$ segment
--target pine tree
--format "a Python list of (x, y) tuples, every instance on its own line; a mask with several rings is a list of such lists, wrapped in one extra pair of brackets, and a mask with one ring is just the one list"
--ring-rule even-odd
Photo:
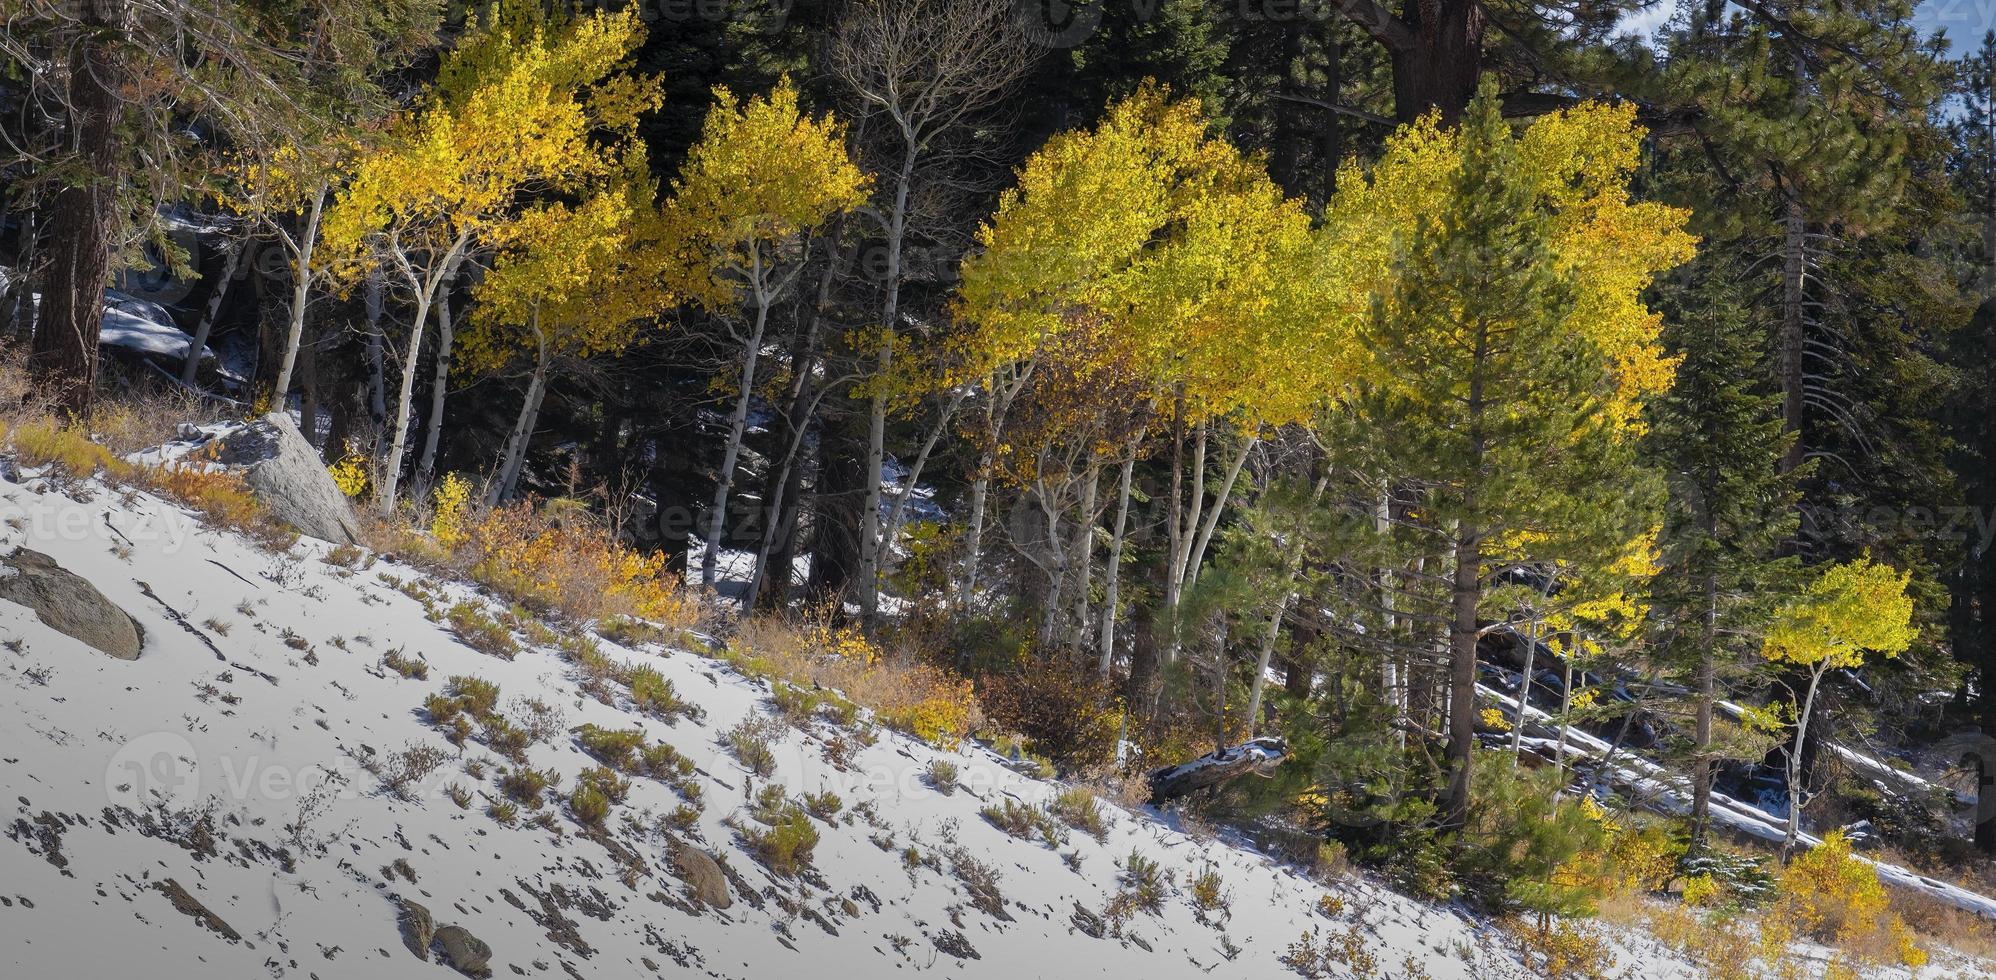
[(1797, 525), (1794, 475), (1780, 473), (1779, 460), (1792, 434), (1784, 434), (1777, 396), (1763, 383), (1761, 337), (1737, 302), (1722, 263), (1706, 258), (1664, 292), (1664, 343), (1681, 357), (1672, 389), (1652, 404), (1647, 450), (1665, 475), (1669, 496), (1663, 532), (1661, 569), (1652, 586), (1652, 620), (1658, 652), (1688, 674), (1693, 716), (1689, 763), (1694, 790), (1690, 827), (1694, 850), (1705, 840), (1716, 762), (1725, 755), (1714, 748), (1714, 706), (1773, 611), (1767, 597), (1782, 585), (1794, 561), (1777, 556)]
[[(1670, 366), (1654, 347), (1656, 320), (1635, 298), (1652, 274), (1689, 257), (1682, 211), (1628, 203), (1625, 188), (1637, 134), (1628, 110), (1590, 109), (1549, 117), (1518, 138), (1503, 121), (1493, 87), (1485, 86), (1458, 132), (1423, 122), (1398, 137), (1368, 183), (1344, 179), (1327, 233), (1367, 232), (1397, 240), (1385, 289), (1373, 302), (1366, 339), (1379, 367), (1367, 402), (1390, 471), (1426, 490), (1418, 506), (1422, 523), (1449, 540), (1448, 784), (1442, 815), (1444, 827), (1462, 828), (1469, 808), (1476, 710), (1476, 662), (1493, 560), (1559, 562), (1573, 567), (1606, 569), (1621, 558), (1629, 540), (1651, 524), (1652, 483), (1634, 457), (1634, 413), (1644, 397), (1668, 385)], [(1400, 206), (1413, 209), (1407, 233), (1367, 225)], [(1617, 213), (1632, 222), (1602, 222)]]

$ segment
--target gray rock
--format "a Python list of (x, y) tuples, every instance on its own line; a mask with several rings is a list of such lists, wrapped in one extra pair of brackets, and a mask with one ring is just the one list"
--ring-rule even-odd
[(202, 926), (232, 942), (242, 942), (242, 936), (180, 885), (172, 877), (154, 882), (154, 887), (163, 894), (177, 911), (194, 919)]
[(286, 413), (274, 412), (221, 439), (214, 458), (219, 463), (242, 468), (245, 480), (272, 515), (305, 534), (339, 544), (358, 543), (359, 527), (350, 504), (331, 477), (316, 450), (301, 435)]
[(45, 625), (120, 660), (136, 660), (140, 653), (144, 632), (137, 622), (87, 580), (61, 567), (52, 557), (23, 547), (10, 555), (0, 557), (0, 598), (32, 609)]
[(400, 929), (405, 946), (420, 959), (428, 961), (431, 942), (436, 932), (432, 915), (426, 907), (418, 903), (405, 899), (401, 901)]
[(703, 851), (689, 845), (678, 849), (673, 858), (677, 876), (685, 882), (691, 896), (706, 906), (717, 909), (727, 909), (733, 904), (726, 875), (714, 857)]
[(468, 976), (479, 977), (489, 976), (491, 971), (488, 966), (492, 951), (490, 947), (462, 926), (452, 925), (436, 930), (435, 940), (442, 945), (449, 965)]

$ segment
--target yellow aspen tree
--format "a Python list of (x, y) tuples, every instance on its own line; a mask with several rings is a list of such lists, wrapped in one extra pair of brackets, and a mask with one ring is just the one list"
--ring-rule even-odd
[(1780, 606), (1763, 639), (1762, 656), (1769, 660), (1796, 665), (1807, 671), (1808, 681), (1795, 716), (1796, 734), (1787, 751), (1787, 782), (1789, 805), (1781, 855), (1785, 862), (1799, 834), (1802, 799), (1802, 758), (1808, 724), (1821, 680), (1830, 670), (1858, 668), (1870, 652), (1892, 657), (1908, 649), (1918, 630), (1912, 625), (1913, 599), (1905, 592), (1910, 575), (1864, 558), (1828, 566), (1798, 595)]
[(483, 497), (486, 507), (494, 506), (510, 497), (516, 485), (552, 371), (557, 362), (620, 353), (636, 341), (641, 323), (659, 316), (678, 301), (665, 281), (662, 227), (656, 205), (657, 191), (642, 144), (631, 146), (620, 178), (577, 204), (549, 203), (529, 208), (495, 234), (491, 267), (473, 292), (474, 305), (459, 352), (468, 370), (498, 372), (524, 354), (530, 365), (525, 396)]
[(671, 258), (670, 278), (683, 293), (725, 321), (743, 357), (714, 494), (704, 523), (701, 585), (711, 591), (715, 586), (726, 517), (771, 306), (789, 293), (803, 267), (811, 233), (831, 217), (864, 204), (871, 182), (846, 154), (844, 125), (829, 115), (814, 118), (802, 111), (796, 89), (786, 76), (769, 94), (741, 101), (723, 86), (715, 88), (716, 106), (708, 113), (701, 136), (676, 180), (663, 217)]
[[(1343, 347), (1318, 333), (1309, 352), (1296, 352), (1293, 342), (1333, 320), (1306, 316), (1311, 288), (1293, 274), (1310, 247), (1308, 216), (1270, 182), (1261, 164), (1212, 134), (1196, 100), (1173, 100), (1163, 87), (1147, 83), (1130, 97), (1109, 106), (1096, 129), (1058, 135), (1030, 159), (978, 238), (984, 250), (965, 263), (955, 314), (974, 325), (963, 360), (985, 377), (1010, 378), (1010, 390), (992, 386), (991, 399), (1003, 411), (1047, 346), (1080, 324), (1108, 338), (1090, 346), (1141, 377), (1149, 410), (1173, 418), (1175, 432), (1191, 427), (1195, 444), (1189, 467), (1175, 466), (1164, 599), (1167, 661), (1174, 655), (1178, 599), (1195, 581), (1208, 544), (1262, 426), (1303, 420), (1336, 384), (1313, 370), (1342, 359)], [(1212, 430), (1227, 421), (1239, 432), (1210, 505), (1206, 493), (1206, 450)], [(1120, 534), (1112, 538), (1109, 586), (1113, 610)], [(1118, 526), (1127, 519), (1127, 494), (1119, 487)], [(1107, 660), (1114, 636), (1105, 627), (1098, 641)], [(1138, 448), (1133, 441), (1122, 459), (1126, 474)], [(966, 563), (976, 562), (975, 534)], [(1189, 471), (1190, 495), (1180, 484)]]
[[(314, 277), (324, 270), (325, 260), (315, 257), (321, 235), (322, 219), (333, 190), (351, 170), (362, 146), (349, 137), (328, 137), (324, 144), (303, 148), (295, 144), (275, 148), (263, 158), (247, 158), (237, 170), (238, 187), (223, 202), (247, 219), (278, 245), (291, 267), (291, 299), (279, 372), (271, 390), (272, 410), (283, 412), (302, 338)], [(182, 382), (191, 384), (206, 335), (197, 336), (182, 374)]]
[[(323, 220), (324, 245), (333, 256), (333, 270), (349, 282), (382, 265), (408, 292), (413, 308), (402, 358), (402, 374), (377, 503), (382, 514), (392, 514), (408, 444), (409, 418), (426, 325), (442, 292), (471, 251), (490, 246), (494, 235), (517, 215), (522, 193), (573, 191), (613, 177), (621, 159), (614, 146), (635, 139), (636, 116), (659, 101), (657, 82), (622, 74), (620, 68), (645, 36), (635, 11), (558, 23), (520, 22), (503, 19), (479, 30), (445, 66), (438, 87), (388, 131), (382, 151), (365, 159)], [(436, 383), (446, 384), (447, 350)]]

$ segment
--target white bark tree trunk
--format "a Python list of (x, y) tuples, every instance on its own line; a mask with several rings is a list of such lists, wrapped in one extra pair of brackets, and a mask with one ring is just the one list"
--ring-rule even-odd
[(290, 243), (294, 268), (292, 298), (285, 349), (272, 398), (272, 410), (284, 410), (301, 341), (308, 305), (312, 275), (312, 260), (324, 205), (330, 188), (322, 182), (317, 188), (307, 209), (305, 221), (298, 238)]
[(458, 263), (454, 261), (448, 265), (433, 303), (438, 325), (438, 351), (436, 359), (430, 412), (426, 427), (425, 443), (418, 465), (418, 487), (427, 487), (432, 480), (445, 407), (454, 337), (454, 326), (450, 301), (450, 292), (454, 284)]
[(544, 338), (540, 336), (537, 309), (532, 315), (535, 321), (534, 328), (537, 338), (536, 362), (519, 414), (505, 444), (499, 469), (486, 492), (484, 503), (487, 508), (497, 506), (511, 496), (535, 425), (548, 371), (549, 357)]
[(396, 507), (401, 468), (407, 452), (410, 416), (423, 333), (430, 314), (430, 307), (446, 267), (453, 267), (470, 240), (462, 235), (446, 251), (442, 260), (426, 274), (418, 272), (405, 254), (391, 248), (394, 259), (416, 296), (416, 307), (411, 321), (409, 341), (404, 357), (402, 377), (391, 427), (393, 433), (378, 492), (377, 510), (384, 517), (393, 515)]
[(735, 404), (730, 417), (729, 431), (703, 536), (704, 549), (701, 564), (701, 583), (704, 590), (711, 592), (716, 588), (719, 553), (726, 524), (726, 513), (754, 389), (754, 380), (767, 321), (768, 298), (761, 280), (762, 271), (758, 252), (753, 252), (756, 306), (751, 332), (746, 342), (746, 353)]
[(884, 458), (884, 435), (887, 400), (886, 386), (892, 367), (895, 334), (898, 328), (898, 309), (911, 183), (920, 148), (912, 133), (904, 133), (906, 146), (895, 183), (893, 200), (887, 217), (883, 307), (875, 366), (875, 386), (870, 399), (867, 456), (864, 475), (865, 491), (862, 515), (858, 583), (858, 602), (863, 623), (872, 630), (878, 615), (879, 575), (886, 543), (882, 537), (881, 504)]
[(1120, 465), (1117, 512), (1106, 558), (1104, 602), (1101, 609), (1097, 638), (1099, 675), (1105, 682), (1109, 678), (1115, 650), (1116, 625), (1119, 602), (1120, 567), (1126, 532), (1134, 466), (1141, 435), (1132, 444)]
[(232, 244), (227, 250), (223, 267), (191, 340), (180, 377), (182, 384), (191, 386), (195, 383), (199, 365), (223, 303), (237, 272), (242, 256), (251, 248), (249, 240)]

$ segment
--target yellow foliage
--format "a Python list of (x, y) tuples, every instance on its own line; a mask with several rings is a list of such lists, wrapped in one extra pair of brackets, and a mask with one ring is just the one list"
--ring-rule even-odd
[(1861, 665), (1866, 651), (1875, 651), (1891, 657), (1907, 649), (1918, 631), (1911, 623), (1913, 600), (1905, 592), (1911, 573), (1899, 573), (1890, 567), (1872, 563), (1868, 557), (1830, 566), (1798, 597), (1784, 604), (1766, 633), (1762, 653), (1766, 658), (1824, 669), (1852, 668)]
[(538, 611), (555, 610), (578, 620), (631, 616), (674, 628), (690, 627), (698, 618), (698, 607), (664, 570), (664, 554), (647, 556), (617, 543), (606, 531), (581, 518), (552, 519), (523, 503), (490, 511), (469, 528), (458, 554), (469, 563), (471, 577), (502, 595)]
[(935, 665), (890, 657), (852, 627), (829, 625), (821, 621), (795, 625), (774, 619), (754, 619), (744, 623), (730, 642), (725, 658), (750, 676), (771, 677), (801, 686), (816, 685), (841, 692), (855, 703), (871, 708), (882, 723), (940, 746), (955, 747), (984, 717), (970, 681)]
[(456, 473), (450, 473), (445, 475), (432, 491), (432, 518), (430, 531), (439, 543), (453, 549), (467, 540), (469, 533), (468, 521), (471, 507), (471, 485)]
[(618, 67), (642, 42), (645, 31), (635, 8), (558, 23), (504, 18), (471, 32), (441, 69), (439, 82), (414, 111), (391, 122), (379, 148), (360, 159), (338, 201), (325, 214), (322, 231), (329, 267), (350, 282), (377, 261), (379, 251), (440, 258), (486, 238), (510, 219), (522, 188), (572, 192), (616, 177), (625, 163), (621, 147), (635, 140), (635, 112), (659, 103), (657, 84), (618, 74)]
[(1780, 875), (1776, 902), (1770, 914), (1777, 935), (1786, 928), (1867, 957), (1887, 956), (1914, 968), (1926, 963), (1927, 953), (1913, 942), (1911, 933), (1899, 916), (1890, 912), (1890, 899), (1873, 866), (1854, 856), (1849, 841), (1838, 831), (1833, 831), (1816, 847), (1796, 857)]
[(349, 498), (359, 498), (368, 492), (371, 484), (367, 458), (361, 454), (350, 451), (327, 469), (342, 493)]
[[(1690, 212), (1656, 203), (1631, 201), (1627, 185), (1640, 160), (1644, 130), (1636, 124), (1633, 104), (1588, 103), (1538, 118), (1515, 142), (1526, 171), (1537, 179), (1534, 205), (1551, 213), (1551, 249), (1562, 276), (1577, 292), (1566, 316), (1567, 330), (1591, 340), (1612, 365), (1618, 388), (1608, 410), (1620, 429), (1639, 432), (1641, 400), (1670, 386), (1676, 365), (1657, 342), (1661, 318), (1642, 303), (1642, 293), (1656, 275), (1690, 258), (1696, 240), (1683, 230)], [(1368, 170), (1351, 161), (1343, 167), (1314, 251), (1314, 278), (1332, 285), (1323, 293), (1324, 316), (1361, 322), (1374, 315), (1373, 300), (1393, 304), (1394, 256), (1437, 216), (1456, 213), (1460, 203), (1451, 199), (1464, 158), (1464, 136), (1459, 128), (1445, 128), (1433, 112), (1391, 136), (1378, 162)], [(1401, 379), (1379, 377), (1376, 382), (1393, 386)]]
[(1695, 907), (1704, 907), (1713, 904), (1723, 896), (1724, 887), (1709, 875), (1696, 875), (1685, 880), (1682, 890), (1682, 901), (1687, 905)]
[(978, 236), (982, 250), (965, 260), (954, 310), (976, 328), (954, 353), (962, 379), (974, 379), (1039, 356), (1054, 339), (1080, 328), (1096, 330), (1102, 338), (1085, 346), (1095, 363), (1074, 369), (1117, 367), (1135, 374), (1152, 398), (1182, 395), (1191, 421), (1242, 412), (1252, 422), (1299, 422), (1340, 387), (1349, 373), (1350, 339), (1342, 324), (1303, 314), (1312, 284), (1294, 270), (1309, 241), (1309, 221), (1298, 202), (1286, 200), (1255, 159), (1210, 133), (1197, 100), (1173, 100), (1165, 88), (1148, 82), (1133, 95), (1109, 106), (1097, 128), (1057, 135), (1029, 159)]
[(724, 86), (713, 90), (718, 105), (706, 116), (700, 142), (694, 146), (673, 187), (673, 196), (663, 212), (667, 238), (674, 253), (671, 277), (681, 290), (711, 308), (733, 304), (745, 290), (758, 288), (782, 259), (785, 246), (833, 215), (863, 204), (872, 182), (847, 156), (844, 125), (829, 115), (814, 119), (800, 110), (797, 90), (786, 76), (769, 94), (742, 102)]
[(1499, 732), (1509, 732), (1513, 726), (1507, 719), (1501, 709), (1491, 707), (1487, 707), (1481, 710), (1480, 719), (1480, 727)]
[(21, 464), (32, 467), (54, 466), (71, 477), (86, 478), (102, 470), (108, 477), (123, 478), (132, 475), (133, 467), (110, 452), (106, 447), (91, 440), (87, 432), (80, 429), (62, 426), (50, 420), (37, 420), (16, 425), (11, 432), (13, 446)]

